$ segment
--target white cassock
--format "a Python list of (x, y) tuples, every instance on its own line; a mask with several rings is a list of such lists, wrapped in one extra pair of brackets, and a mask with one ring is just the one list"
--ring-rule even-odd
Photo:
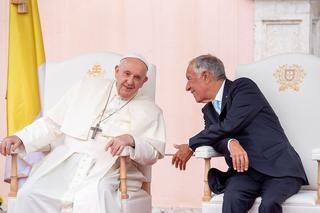
[[(19, 151), (28, 153), (36, 151), (50, 145), (52, 150), (40, 163), (33, 168), (27, 182), (18, 192), (15, 213), (43, 213), (70, 212), (79, 213), (84, 212), (107, 213), (116, 213), (121, 211), (119, 187), (119, 164), (117, 156), (113, 157), (104, 149), (107, 142), (113, 137), (123, 134), (131, 134), (135, 141), (135, 148), (131, 149), (130, 158), (135, 161), (130, 161), (128, 175), (128, 191), (139, 191), (145, 178), (138, 168), (136, 162), (145, 167), (151, 165), (164, 156), (165, 146), (165, 130), (162, 112), (149, 98), (139, 93), (129, 102), (121, 100), (116, 91), (116, 86), (109, 80), (99, 77), (87, 76), (73, 88), (42, 118), (15, 134), (21, 138), (24, 144), (24, 150)], [(99, 120), (110, 93), (110, 98), (100, 126), (102, 130), (93, 141), (91, 138), (91, 129)]]

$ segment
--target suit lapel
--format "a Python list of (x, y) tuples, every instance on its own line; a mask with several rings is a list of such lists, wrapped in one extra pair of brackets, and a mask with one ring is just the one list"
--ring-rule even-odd
[(229, 96), (229, 92), (232, 82), (233, 81), (231, 81), (227, 79), (226, 79), (224, 87), (223, 95), (222, 98), (221, 111), (220, 115), (221, 115), (225, 108), (227, 101), (228, 103)]
[(233, 82), (227, 79), (226, 80), (224, 87), (222, 100), (221, 107), (221, 111), (220, 115), (215, 111), (211, 102), (206, 104), (203, 108), (203, 111), (208, 117), (212, 122), (215, 122), (219, 120), (219, 117), (222, 115), (227, 103), (229, 98), (229, 94), (230, 88)]
[(212, 122), (216, 122), (218, 119), (219, 114), (218, 116), (218, 114), (213, 107), (212, 103), (210, 102), (208, 103), (204, 106), (203, 111), (211, 121)]

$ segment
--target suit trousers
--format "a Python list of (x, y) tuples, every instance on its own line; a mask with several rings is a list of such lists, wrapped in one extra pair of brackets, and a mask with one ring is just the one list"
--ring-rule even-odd
[(223, 213), (246, 213), (253, 206), (254, 202), (257, 197), (261, 196), (262, 199), (259, 208), (259, 213), (281, 213), (282, 209), (281, 204), (288, 198), (294, 194), (298, 192), (302, 184), (302, 180), (298, 178), (292, 177), (272, 177), (261, 173), (249, 167), (249, 170), (245, 172), (235, 174), (227, 180), (224, 194), (223, 207)]

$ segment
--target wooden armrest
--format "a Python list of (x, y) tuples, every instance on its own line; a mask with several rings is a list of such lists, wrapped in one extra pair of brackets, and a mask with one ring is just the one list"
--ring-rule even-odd
[(128, 199), (127, 186), (127, 168), (126, 164), (127, 160), (130, 156), (130, 150), (133, 148), (129, 146), (126, 146), (123, 150), (120, 155), (120, 185), (121, 199)]
[(51, 145), (46, 145), (46, 146), (38, 150), (38, 152), (40, 152), (49, 153), (51, 150)]
[[(127, 160), (130, 156), (130, 149), (132, 149), (132, 147), (128, 146), (126, 146), (120, 155), (120, 185), (121, 199), (124, 200), (129, 198), (127, 187), (127, 168), (126, 164)], [(144, 182), (143, 181), (141, 189), (145, 191), (150, 195), (151, 191), (151, 183), (149, 182)]]
[(202, 199), (204, 202), (208, 202), (210, 201), (212, 197), (212, 193), (209, 187), (208, 182), (208, 172), (211, 167), (211, 161), (210, 163), (211, 158), (204, 158), (205, 162), (204, 173), (204, 189), (203, 194), (204, 192)]
[(120, 155), (120, 185), (121, 199), (123, 200), (128, 199), (127, 186), (127, 169), (126, 162), (130, 155), (130, 147), (128, 146), (126, 146), (123, 150)]
[(317, 160), (318, 169), (317, 172), (318, 170), (317, 175), (317, 200), (316, 202), (319, 206), (320, 204), (320, 160)]
[(204, 173), (204, 188), (202, 200), (205, 202), (209, 202), (210, 201), (212, 197), (212, 193), (209, 187), (208, 182), (208, 172), (211, 167), (211, 161), (210, 163), (211, 158), (215, 157), (219, 157), (223, 156), (223, 155), (214, 150), (214, 148), (210, 146), (201, 146), (196, 149), (194, 153), (196, 158), (203, 158), (205, 162)]
[(320, 149), (313, 149), (312, 152), (312, 158), (313, 160), (317, 160), (318, 165), (317, 182), (317, 200), (316, 202), (319, 206), (320, 204)]
[(121, 199), (128, 199), (127, 186), (127, 169), (126, 162), (128, 157), (129, 159), (130, 153), (130, 147), (128, 146), (126, 146), (123, 150), (120, 155), (120, 185)]
[(133, 148), (129, 146), (125, 146), (125, 147), (121, 153), (120, 156), (130, 156), (130, 149), (131, 149)]
[(312, 152), (312, 159), (314, 160), (318, 160), (316, 161), (320, 160), (320, 149), (313, 149)]
[(10, 185), (10, 191), (8, 196), (11, 197), (16, 197), (18, 189), (18, 173), (17, 162), (18, 154), (16, 153), (12, 153), (11, 156), (11, 168)]
[(127, 186), (127, 168), (126, 163), (128, 156), (120, 156), (120, 185), (121, 199), (123, 200), (128, 199)]

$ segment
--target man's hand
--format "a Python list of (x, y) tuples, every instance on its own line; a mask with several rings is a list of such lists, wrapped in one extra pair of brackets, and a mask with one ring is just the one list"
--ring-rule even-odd
[(186, 168), (186, 164), (187, 162), (191, 157), (193, 153), (192, 149), (190, 148), (188, 144), (182, 144), (178, 145), (174, 145), (175, 148), (179, 150), (175, 153), (175, 154), (172, 159), (172, 165), (176, 165), (175, 166), (177, 169), (179, 167), (180, 170), (185, 170)]
[(130, 146), (134, 147), (134, 139), (131, 135), (127, 134), (125, 134), (113, 138), (108, 142), (105, 148), (106, 151), (108, 151), (110, 147), (110, 151), (112, 155), (112, 156), (119, 155), (120, 155), (123, 150), (125, 146)]
[(9, 136), (3, 139), (1, 143), (0, 144), (0, 153), (5, 156), (11, 154), (11, 151), (15, 151), (19, 146), (23, 145), (23, 144), (20, 138), (14, 135), (13, 136)]
[(234, 139), (233, 138), (230, 142), (229, 146), (230, 148), (230, 156), (232, 159), (233, 166), (234, 170), (237, 170), (237, 172), (243, 172), (248, 170), (249, 165), (249, 161), (248, 156), (246, 152), (240, 144), (238, 140)]

